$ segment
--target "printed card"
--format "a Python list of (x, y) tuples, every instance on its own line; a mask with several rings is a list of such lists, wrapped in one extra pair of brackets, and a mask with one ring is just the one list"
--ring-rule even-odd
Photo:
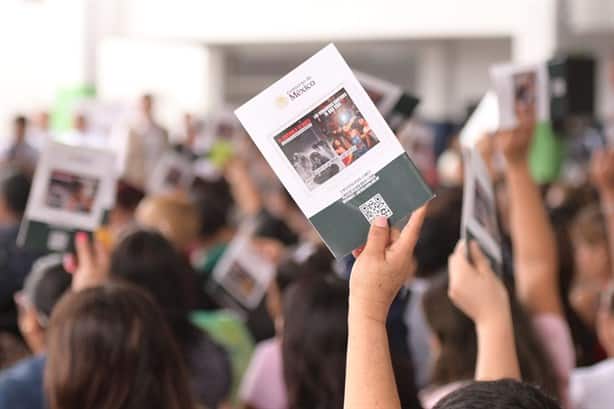
[(235, 111), (237, 116), (278, 177), (336, 257), (343, 257), (364, 243), (371, 221), (378, 215), (385, 215), (393, 225), (402, 226), (410, 214), (433, 196), (430, 190), (371, 99), (360, 84), (334, 45), (329, 45), (274, 84)]
[(55, 252), (65, 251), (72, 247), (74, 232), (94, 232), (102, 222), (104, 212), (111, 205), (116, 179), (114, 171), (115, 155), (111, 151), (91, 148), (71, 146), (55, 143), (47, 143), (36, 170), (31, 192), (18, 238), (19, 245)]
[(529, 117), (536, 121), (543, 121), (549, 119), (549, 107), (548, 76), (545, 64), (528, 64), (522, 65), (504, 64), (491, 67), (491, 76), (496, 94), (499, 102), (500, 124), (501, 129), (509, 129), (517, 126), (519, 119)]

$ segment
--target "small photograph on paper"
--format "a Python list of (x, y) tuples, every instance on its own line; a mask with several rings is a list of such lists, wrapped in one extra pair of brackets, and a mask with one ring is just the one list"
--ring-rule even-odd
[(528, 115), (536, 115), (537, 111), (537, 73), (534, 69), (533, 71), (519, 72), (512, 75), (514, 103), (514, 113), (517, 119), (525, 117)]
[(251, 300), (260, 295), (261, 290), (255, 278), (251, 275), (238, 263), (234, 262), (220, 281), (220, 285), (223, 287), (243, 304), (249, 305)]
[(45, 205), (49, 208), (71, 212), (85, 214), (89, 214), (93, 209), (100, 182), (97, 178), (80, 175), (62, 170), (51, 170), (47, 191), (45, 198)]
[(166, 175), (164, 179), (164, 185), (169, 188), (177, 188), (181, 187), (181, 183), (183, 179), (183, 173), (181, 168), (171, 166), (168, 170)]
[(364, 117), (345, 90), (341, 89), (291, 126), (276, 136), (275, 140), (290, 163), (307, 186), (309, 190), (313, 190), (355, 162), (367, 152), (380, 142)]
[(478, 224), (487, 232), (490, 237), (494, 238), (498, 237), (499, 234), (496, 216), (496, 210), (494, 207), (494, 203), (490, 200), (481, 183), (476, 183), (474, 191), (474, 208), (473, 206), (474, 213), (473, 215)]

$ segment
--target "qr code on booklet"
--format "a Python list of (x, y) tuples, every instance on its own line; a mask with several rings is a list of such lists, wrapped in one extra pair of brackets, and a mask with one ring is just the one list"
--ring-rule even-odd
[(382, 196), (378, 193), (358, 207), (363, 215), (367, 220), (370, 224), (377, 216), (384, 216), (388, 218), (394, 215), (392, 211), (385, 201)]

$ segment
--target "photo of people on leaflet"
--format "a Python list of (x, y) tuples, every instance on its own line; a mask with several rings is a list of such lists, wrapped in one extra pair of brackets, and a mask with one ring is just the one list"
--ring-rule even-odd
[(99, 183), (98, 179), (74, 174), (64, 171), (55, 170), (51, 172), (45, 203), (49, 207), (55, 209), (81, 213), (90, 213), (94, 204)]
[(320, 105), (274, 138), (294, 168), (307, 186), (310, 191), (322, 184), (338, 173), (344, 168), (352, 164), (373, 147), (380, 142), (365, 119), (344, 89), (340, 90), (324, 101)]

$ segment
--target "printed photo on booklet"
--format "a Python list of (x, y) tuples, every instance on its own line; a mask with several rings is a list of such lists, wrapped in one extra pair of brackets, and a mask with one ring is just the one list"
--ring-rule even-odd
[(544, 121), (549, 119), (549, 109), (548, 76), (545, 64), (526, 64), (522, 65), (510, 64), (502, 64), (491, 67), (491, 77), (496, 95), (499, 103), (500, 129), (508, 129), (516, 127), (521, 116), (532, 115), (535, 121)]
[(474, 240), (478, 243), (485, 255), (490, 261), (493, 270), (500, 275), (503, 274), (501, 239), (497, 217), (497, 210), (495, 192), (487, 167), (479, 152), (475, 149), (465, 149), (463, 153), (464, 161), (464, 190), (461, 229), (461, 236), (467, 243), (467, 249), (469, 249), (468, 242)]
[(287, 190), (336, 257), (343, 257), (364, 243), (371, 221), (377, 216), (386, 216), (392, 225), (402, 227), (412, 212), (434, 196), (392, 131), (335, 46), (330, 44), (288, 74), (235, 111), (238, 118)]
[(180, 189), (188, 189), (191, 185), (194, 179), (193, 162), (188, 158), (175, 151), (170, 150), (163, 155), (154, 168), (147, 187), (147, 191), (151, 195), (168, 193)]
[(73, 237), (76, 232), (93, 232), (101, 225), (105, 212), (112, 203), (116, 181), (115, 168), (115, 155), (111, 151), (98, 149), (65, 145), (57, 143), (48, 143), (43, 151), (36, 170), (29, 199), (18, 237), (19, 245), (46, 251), (61, 252), (70, 250), (73, 245)]

